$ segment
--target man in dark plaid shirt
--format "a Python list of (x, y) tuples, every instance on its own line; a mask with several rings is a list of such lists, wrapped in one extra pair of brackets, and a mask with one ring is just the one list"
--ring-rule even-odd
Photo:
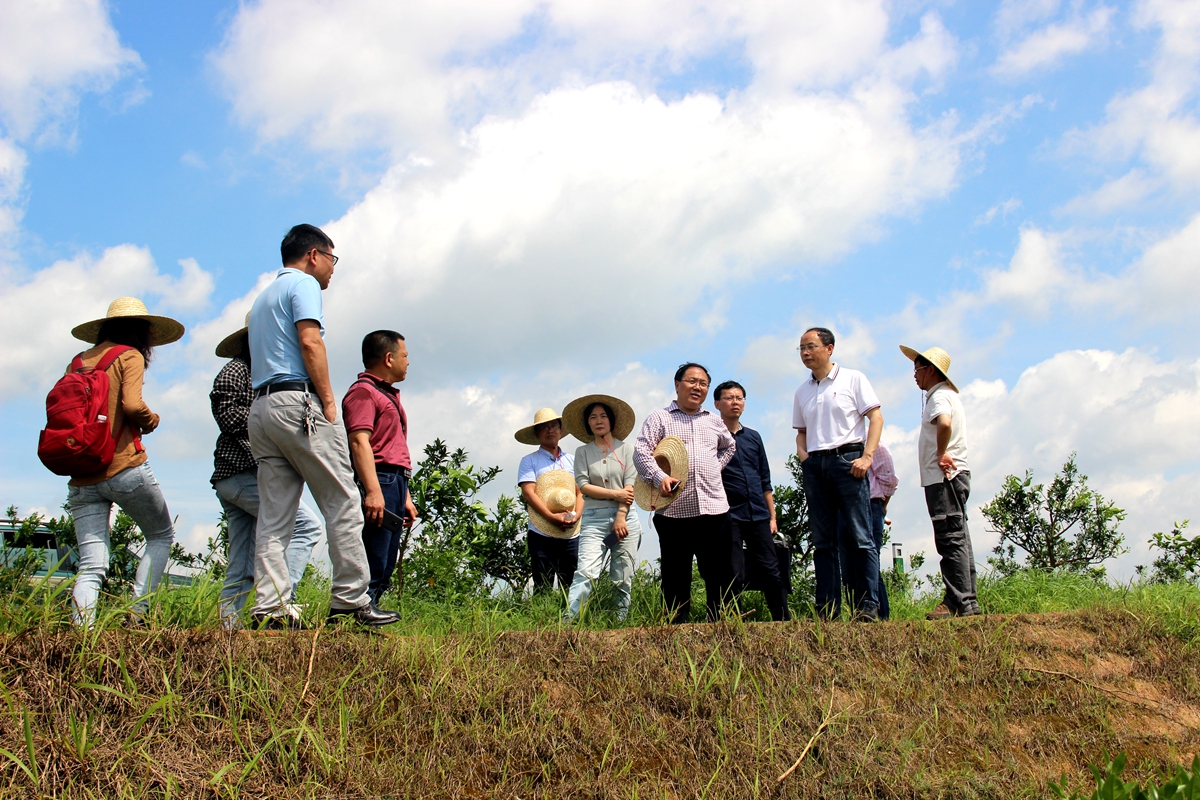
[(735, 454), (735, 440), (720, 418), (702, 407), (708, 393), (710, 379), (707, 369), (698, 364), (688, 363), (679, 367), (675, 376), (676, 399), (666, 408), (653, 411), (646, 419), (636, 440), (634, 462), (643, 480), (667, 494), (674, 490), (677, 482), (660, 468), (653, 457), (654, 448), (667, 436), (677, 436), (684, 442), (688, 455), (688, 476), (680, 495), (664, 509), (653, 515), (653, 523), (659, 537), (661, 554), (661, 583), (664, 600), (674, 624), (687, 622), (690, 611), (693, 554), (706, 587), (707, 614), (710, 621), (718, 618), (723, 604), (732, 594), (733, 573), (731, 561), (732, 536), (731, 519), (721, 472)]
[[(220, 610), (223, 626), (229, 629), (241, 628), (240, 613), (254, 584), (255, 533), (259, 504), (256, 463), (251, 453), (247, 429), (247, 419), (253, 398), (251, 381), (247, 330), (245, 326), (221, 342), (216, 351), (218, 356), (232, 357), (216, 376), (210, 396), (212, 414), (220, 430), (214, 455), (214, 472), (210, 480), (226, 515), (228, 534), (226, 579), (221, 593)], [(293, 590), (302, 578), (313, 549), (323, 533), (323, 526), (318, 515), (301, 500), (298, 508), (294, 531), (285, 554)]]

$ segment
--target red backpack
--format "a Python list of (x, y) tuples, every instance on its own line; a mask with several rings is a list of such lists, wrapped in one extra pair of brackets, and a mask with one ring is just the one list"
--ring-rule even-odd
[(60, 378), (47, 396), (47, 427), (40, 433), (38, 455), (44, 465), (55, 474), (66, 476), (90, 475), (105, 469), (112, 461), (119, 432), (111, 429), (107, 415), (110, 385), (107, 369), (123, 353), (134, 348), (118, 344), (108, 350), (92, 369), (85, 367), (79, 354), (72, 360), (69, 372)]

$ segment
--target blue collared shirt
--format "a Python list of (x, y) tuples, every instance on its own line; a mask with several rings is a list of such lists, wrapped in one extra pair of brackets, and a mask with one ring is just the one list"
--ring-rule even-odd
[[(525, 456), (520, 461), (517, 480), (518, 485), (528, 482), (535, 482), (538, 476), (547, 471), (557, 469), (569, 471), (574, 479), (574, 456), (566, 452), (559, 447), (556, 454), (552, 454), (540, 447), (535, 451)], [(530, 523), (528, 529), (540, 535), (545, 536)]]
[(254, 301), (248, 321), (252, 380), (253, 388), (258, 389), (268, 383), (309, 381), (309, 376), (302, 356), (296, 323), (305, 320), (317, 321), (324, 336), (322, 301), (320, 285), (314, 277), (297, 269), (284, 267)]
[(743, 426), (733, 435), (736, 443), (736, 449), (732, 458), (721, 474), (732, 518), (739, 521), (748, 522), (770, 520), (770, 513), (763, 493), (772, 490), (769, 467), (763, 442), (758, 432)]

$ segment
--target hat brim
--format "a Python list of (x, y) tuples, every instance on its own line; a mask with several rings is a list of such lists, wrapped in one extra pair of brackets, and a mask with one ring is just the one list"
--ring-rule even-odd
[(150, 346), (160, 346), (177, 341), (184, 335), (185, 327), (177, 321), (168, 317), (149, 314), (107, 317), (89, 321), (75, 327), (71, 332), (73, 337), (90, 344), (100, 344), (97, 340), (102, 326), (107, 321), (119, 319), (140, 319), (150, 322)]
[(530, 425), (520, 429), (514, 434), (514, 438), (520, 443), (534, 446), (541, 445), (534, 430), (538, 425), (557, 420), (562, 423), (562, 416), (545, 420), (541, 422)]
[(245, 346), (245, 342), (248, 338), (248, 327), (244, 327), (234, 333), (226, 337), (219, 343), (215, 349), (215, 353), (218, 357), (225, 358), (233, 358), (241, 354)]
[[(911, 361), (915, 362), (917, 357), (924, 357), (922, 353), (910, 347), (903, 345), (898, 345), (901, 352)], [(937, 365), (930, 362), (933, 367), (937, 370), (944, 380), (956, 392), (960, 391), (953, 381)]]
[(603, 403), (611, 407), (617, 419), (612, 424), (612, 434), (614, 438), (623, 440), (627, 438), (635, 426), (636, 416), (631, 406), (623, 400), (606, 394), (591, 394), (575, 399), (564, 408), (562, 418), (563, 428), (565, 432), (586, 443), (594, 441), (594, 436), (589, 433), (582, 417), (584, 410), (594, 403)]
[[(576, 519), (574, 525), (570, 528), (565, 530), (556, 522), (542, 515), (533, 508), (529, 506), (528, 511), (530, 523), (537, 531), (552, 538), (565, 539), (573, 538), (581, 528), (581, 516)], [(538, 489), (545, 491), (555, 488), (569, 488), (573, 492), (577, 489), (573, 474), (565, 470), (549, 470), (538, 477)], [(552, 482), (558, 486), (548, 486)], [(562, 476), (555, 474), (562, 472)], [(537, 492), (541, 497), (541, 491)]]
[(659, 511), (665, 509), (679, 496), (687, 483), (690, 469), (686, 446), (679, 437), (669, 436), (661, 440), (655, 448), (654, 455), (656, 459), (660, 456), (667, 458), (669, 468), (668, 475), (680, 482), (672, 494), (666, 495), (639, 475), (634, 481), (634, 500), (637, 505), (647, 511)]

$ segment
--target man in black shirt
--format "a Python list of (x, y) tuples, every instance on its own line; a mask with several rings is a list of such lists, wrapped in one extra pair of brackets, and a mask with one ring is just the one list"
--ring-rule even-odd
[(748, 573), (754, 577), (757, 588), (762, 590), (774, 621), (788, 620), (787, 595), (776, 553), (773, 538), (778, 531), (769, 468), (761, 436), (754, 430), (741, 426), (740, 419), (745, 407), (745, 389), (735, 381), (725, 381), (714, 389), (714, 402), (724, 423), (735, 438), (736, 450), (732, 459), (722, 471), (722, 479), (730, 507), (733, 529), (733, 546), (731, 558), (739, 590), (745, 586)]

